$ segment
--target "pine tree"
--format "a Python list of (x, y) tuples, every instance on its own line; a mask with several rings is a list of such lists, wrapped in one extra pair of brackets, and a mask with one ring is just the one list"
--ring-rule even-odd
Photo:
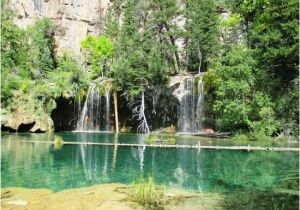
[(209, 58), (217, 54), (219, 46), (219, 19), (215, 2), (214, 0), (186, 0), (186, 13), (187, 19), (186, 28), (187, 50), (187, 69), (190, 71), (204, 71), (208, 68), (208, 64)]

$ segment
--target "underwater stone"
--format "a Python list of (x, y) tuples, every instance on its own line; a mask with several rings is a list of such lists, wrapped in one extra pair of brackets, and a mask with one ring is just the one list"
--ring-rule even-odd
[(23, 200), (15, 200), (13, 201), (8, 201), (7, 204), (12, 205), (23, 206), (27, 206), (28, 204), (28, 202)]

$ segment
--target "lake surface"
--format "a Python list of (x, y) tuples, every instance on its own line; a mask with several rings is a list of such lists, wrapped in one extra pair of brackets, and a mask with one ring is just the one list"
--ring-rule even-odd
[[(2, 187), (48, 188), (57, 191), (72, 188), (84, 187), (104, 183), (123, 183), (128, 184), (142, 176), (153, 176), (158, 183), (173, 187), (200, 192), (220, 192), (224, 193), (239, 190), (255, 192), (273, 192), (286, 196), (284, 202), (290, 202), (289, 198), (293, 198), (293, 205), (299, 205), (298, 199), (299, 177), (298, 173), (299, 167), (299, 152), (250, 151), (243, 151), (170, 148), (117, 147), (109, 146), (77, 145), (64, 145), (59, 149), (52, 144), (36, 143), (28, 143), (20, 142), (29, 140), (40, 141), (53, 141), (55, 136), (61, 136), (64, 141), (75, 141), (133, 143), (143, 143), (146, 135), (136, 134), (90, 133), (76, 133), (68, 132), (52, 134), (2, 134), (1, 145), (1, 172)], [(193, 137), (182, 137), (176, 137), (176, 144), (197, 144), (199, 140), (202, 145), (244, 145), (244, 143), (239, 143), (228, 140), (217, 140)], [(298, 147), (295, 143), (272, 143), (268, 146), (281, 146)]]

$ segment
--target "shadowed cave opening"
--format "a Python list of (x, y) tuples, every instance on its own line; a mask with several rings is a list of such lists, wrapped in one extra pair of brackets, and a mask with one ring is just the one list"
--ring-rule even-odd
[(29, 132), (32, 127), (33, 129), (33, 127), (35, 124), (35, 122), (27, 124), (23, 124), (23, 123), (19, 126), (17, 131), (20, 132)]

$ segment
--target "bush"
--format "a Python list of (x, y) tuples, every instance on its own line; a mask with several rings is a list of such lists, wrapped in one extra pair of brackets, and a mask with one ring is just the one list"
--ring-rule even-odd
[(267, 135), (262, 131), (260, 130), (261, 131), (251, 132), (250, 135), (251, 140), (256, 141), (269, 141), (273, 140), (273, 138)]
[(138, 180), (133, 182), (131, 188), (130, 196), (132, 200), (139, 203), (144, 206), (157, 209), (158, 207), (162, 206), (162, 198), (164, 197), (165, 191), (165, 187), (160, 187), (160, 188), (156, 185), (153, 177), (148, 177), (148, 181), (143, 178), (138, 179)]
[(270, 107), (263, 107), (259, 112), (260, 121), (251, 122), (250, 125), (251, 128), (253, 133), (255, 134), (254, 136), (260, 137), (267, 136), (265, 137), (273, 135), (277, 130), (279, 125), (278, 121), (275, 120), (275, 114), (272, 108)]
[(249, 141), (249, 139), (248, 135), (239, 133), (237, 135), (236, 133), (232, 139), (235, 141)]

